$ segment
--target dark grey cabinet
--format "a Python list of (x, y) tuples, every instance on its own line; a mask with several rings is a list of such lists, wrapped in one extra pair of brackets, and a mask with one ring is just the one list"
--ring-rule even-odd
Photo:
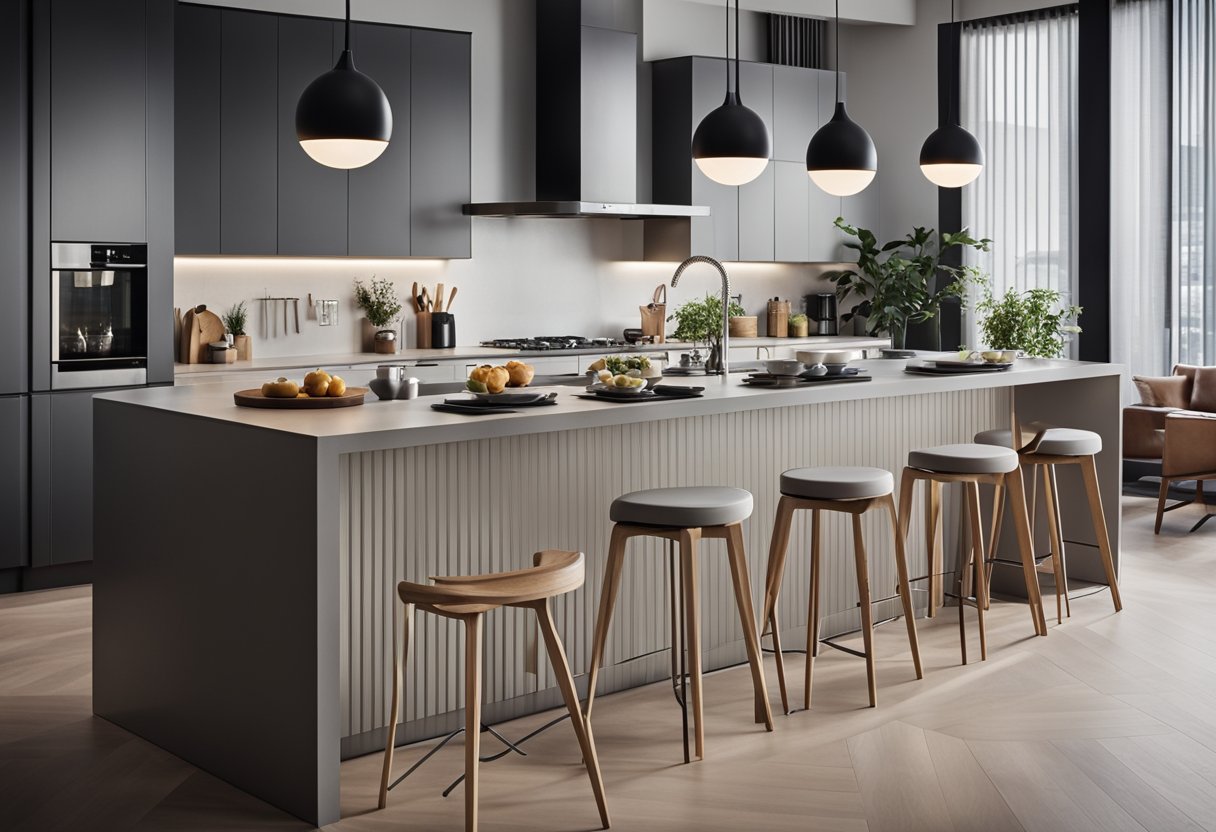
[(21, 396), (0, 397), (0, 529), (4, 530), (5, 545), (0, 546), (0, 569), (29, 566), (28, 511), (28, 397)]
[(38, 567), (92, 560), (93, 508), (93, 457), (92, 392), (74, 393), (37, 394), (31, 397), (30, 433), (31, 461), (30, 533), (32, 566)]
[(775, 160), (771, 163), (774, 181), (774, 260), (786, 262), (810, 262), (810, 219), (811, 191), (814, 187), (807, 173), (804, 161), (789, 161)]
[[(220, 85), (220, 254), (273, 254), (278, 243), (278, 140), (279, 128), (278, 105), (278, 20), (272, 15), (224, 9), (221, 23), (223, 43)], [(178, 100), (177, 107), (189, 107), (191, 102)]]
[[(691, 159), (691, 138), (697, 126), (704, 117), (722, 104), (725, 93), (725, 62), (702, 59), (693, 59), (691, 74), (687, 76), (687, 83), (691, 83), (692, 99), (691, 119), (680, 127), (683, 133), (684, 163), (691, 172), (691, 187), (688, 197), (674, 194), (672, 198), (655, 196), (657, 201), (664, 203), (708, 205), (711, 210), (710, 218), (692, 218), (691, 253), (709, 251), (720, 260), (738, 260), (738, 238), (739, 208), (737, 188), (719, 184), (705, 176)], [(685, 77), (680, 77), (680, 83), (685, 83)]]
[(29, 51), (27, 45), (29, 24), (23, 3), (9, 2), (0, 7), (0, 54), (3, 58), (3, 68), (0, 72), (0, 299), (0, 354), (5, 358), (0, 364), (0, 395), (23, 392), (28, 389), (29, 215), (28, 164), (28, 99), (27, 92)]
[(219, 254), (221, 250), (221, 82), (222, 11), (218, 8), (182, 4), (178, 10), (175, 31), (175, 92), (184, 105), (175, 109), (175, 159), (181, 162), (175, 166), (176, 251), (189, 254)]
[(460, 259), (471, 256), (471, 218), (463, 215), (461, 206), (471, 200), (471, 95), (471, 36), (463, 33), (418, 29), (413, 32), (411, 72), (411, 255)]
[(327, 20), (286, 16), (278, 16), (278, 214), (278, 254), (292, 256), (342, 256), (347, 254), (347, 171), (319, 165), (305, 153), (296, 138), (295, 117), (297, 103), (305, 88), (320, 75), (333, 67), (341, 48), (339, 25)]
[(351, 254), (366, 256), (392, 256), (411, 251), (411, 57), (413, 30), (401, 27), (361, 23), (352, 26), (352, 44), (358, 68), (376, 80), (389, 100), (393, 116), (393, 133), (388, 147), (372, 165), (349, 171), (348, 248)]
[(805, 158), (809, 140), (821, 123), (818, 110), (819, 90), (817, 83), (808, 83), (808, 70), (796, 67), (772, 66), (773, 76), (773, 130), (774, 160), (803, 163), (805, 172)]
[(55, 240), (146, 241), (145, 148), (146, 110), (146, 31), (145, 0), (48, 0), (50, 4), (50, 210), (50, 236)]

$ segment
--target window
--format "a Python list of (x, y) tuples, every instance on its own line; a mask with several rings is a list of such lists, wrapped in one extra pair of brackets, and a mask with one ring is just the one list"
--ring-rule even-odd
[[(960, 36), (960, 114), (962, 125), (976, 136), (986, 154), (985, 171), (962, 194), (962, 220), (975, 236), (993, 239), (991, 253), (970, 253), (971, 261), (991, 276), (993, 292), (999, 296), (1009, 289), (1051, 288), (1061, 292), (1069, 303), (1076, 297), (1077, 265), (1076, 229), (1077, 201), (1077, 68), (1078, 12), (1076, 5), (964, 23)], [(978, 323), (971, 314), (963, 331), (967, 344), (979, 344)]]

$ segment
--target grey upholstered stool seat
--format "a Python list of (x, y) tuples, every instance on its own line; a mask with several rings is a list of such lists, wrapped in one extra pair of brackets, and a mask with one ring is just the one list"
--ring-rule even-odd
[(831, 500), (870, 499), (892, 494), (894, 487), (894, 476), (885, 469), (866, 467), (809, 467), (787, 470), (780, 477), (780, 490), (782, 494), (810, 499)]
[[(1034, 453), (1049, 455), (1070, 456), (1093, 455), (1102, 451), (1102, 440), (1100, 434), (1090, 431), (1065, 428), (1051, 428), (1046, 430), (1038, 445), (1034, 448)], [(997, 429), (977, 433), (974, 438), (975, 443), (1011, 448), (1011, 438), (1011, 431)]]
[(1019, 463), (1017, 453), (1010, 448), (984, 444), (953, 444), (912, 451), (908, 457), (908, 467), (930, 472), (954, 474), (1004, 474), (1017, 470)]
[(619, 497), (611, 503), (610, 518), (615, 523), (676, 528), (699, 528), (740, 522), (751, 515), (753, 508), (753, 497), (748, 491), (731, 487), (696, 486), (653, 489), (631, 492)]

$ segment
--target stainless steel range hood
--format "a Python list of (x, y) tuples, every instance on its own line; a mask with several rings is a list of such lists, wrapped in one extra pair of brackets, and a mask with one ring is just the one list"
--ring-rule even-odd
[(465, 215), (489, 217), (604, 217), (632, 219), (708, 216), (708, 206), (645, 204), (637, 202), (637, 32), (605, 24), (604, 0), (537, 0), (536, 109), (536, 200), (464, 204)]

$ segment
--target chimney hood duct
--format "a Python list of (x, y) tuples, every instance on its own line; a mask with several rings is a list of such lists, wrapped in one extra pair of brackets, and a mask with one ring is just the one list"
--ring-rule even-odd
[(537, 0), (536, 111), (536, 200), (524, 202), (471, 203), (463, 206), (465, 215), (499, 217), (591, 217), (642, 218), (708, 216), (708, 206), (638, 204), (636, 198), (637, 166), (637, 34), (603, 25), (611, 15), (612, 3), (601, 0)]

